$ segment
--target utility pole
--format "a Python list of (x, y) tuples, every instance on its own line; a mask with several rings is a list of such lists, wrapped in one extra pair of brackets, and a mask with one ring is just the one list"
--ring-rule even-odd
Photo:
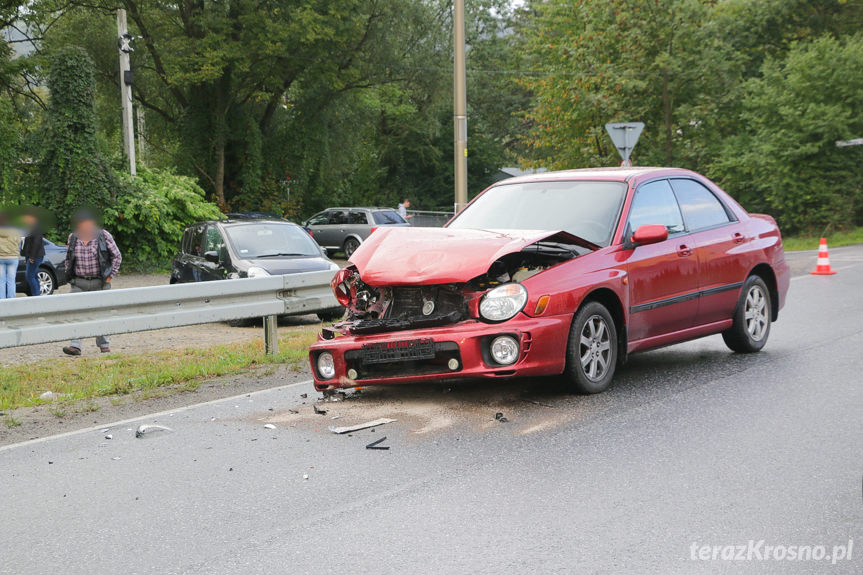
[(465, 0), (454, 0), (453, 30), (454, 42), (454, 147), (455, 181), (455, 212), (458, 213), (467, 203), (467, 126), (466, 93), (465, 28)]
[(135, 144), (134, 137), (133, 102), (132, 89), (132, 75), (130, 63), (130, 54), (133, 50), (131, 45), (132, 37), (128, 32), (126, 11), (118, 8), (117, 13), (118, 43), (120, 67), (120, 84), (123, 121), (123, 138), (124, 152), (129, 161), (129, 169), (132, 176), (136, 176)]

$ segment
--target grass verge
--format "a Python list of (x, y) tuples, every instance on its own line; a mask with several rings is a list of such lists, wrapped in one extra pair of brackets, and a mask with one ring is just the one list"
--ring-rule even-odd
[[(857, 227), (846, 231), (831, 233), (825, 236), (829, 247), (838, 247), (848, 245), (863, 243), (863, 227)], [(787, 251), (810, 250), (817, 250), (820, 242), (820, 237), (812, 236), (792, 236), (783, 239), (784, 249)]]
[(201, 349), (194, 348), (130, 355), (113, 354), (105, 357), (52, 360), (4, 368), (0, 372), (0, 411), (45, 403), (39, 396), (47, 390), (59, 395), (61, 399), (55, 401), (51, 412), (64, 413), (62, 403), (103, 396), (112, 396), (143, 392), (145, 397), (157, 395), (159, 388), (179, 385), (182, 390), (195, 390), (205, 378), (231, 374), (262, 365), (285, 363), (296, 364), (306, 361), (309, 345), (314, 342), (318, 329), (316, 325), (299, 330), (293, 330), (280, 337), (279, 355), (267, 356), (264, 352), (263, 341), (218, 346)]

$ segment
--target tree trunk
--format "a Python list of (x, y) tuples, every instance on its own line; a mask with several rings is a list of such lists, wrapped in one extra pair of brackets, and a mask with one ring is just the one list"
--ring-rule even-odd
[(220, 135), (217, 141), (216, 146), (217, 165), (215, 179), (215, 190), (218, 204), (222, 208), (226, 208), (226, 203), (224, 187), (225, 171), (225, 140), (223, 135)]

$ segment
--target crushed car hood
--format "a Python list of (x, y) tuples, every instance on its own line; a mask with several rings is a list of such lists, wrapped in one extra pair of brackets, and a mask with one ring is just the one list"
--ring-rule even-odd
[(503, 231), (441, 228), (379, 228), (352, 255), (350, 262), (355, 265), (363, 281), (371, 286), (428, 285), (466, 282), (487, 272), (492, 263), (504, 255), (520, 251), (531, 244), (544, 240), (566, 243), (594, 250), (599, 249), (595, 244), (563, 231), (507, 230)]

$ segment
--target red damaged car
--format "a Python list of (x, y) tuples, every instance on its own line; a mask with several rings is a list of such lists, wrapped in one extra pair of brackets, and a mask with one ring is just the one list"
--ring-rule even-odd
[(608, 388), (617, 366), (631, 353), (718, 333), (735, 352), (757, 352), (765, 345), (790, 283), (779, 228), (770, 216), (749, 213), (708, 179), (688, 170), (663, 168), (609, 168), (545, 173), (505, 180), (485, 190), (443, 228), (381, 228), (363, 243), (333, 281), (334, 294), (349, 311), (344, 322), (325, 328), (309, 353), (316, 388), (322, 391), (355, 386), (460, 378), (497, 378), (562, 374), (579, 393), (597, 393)]

